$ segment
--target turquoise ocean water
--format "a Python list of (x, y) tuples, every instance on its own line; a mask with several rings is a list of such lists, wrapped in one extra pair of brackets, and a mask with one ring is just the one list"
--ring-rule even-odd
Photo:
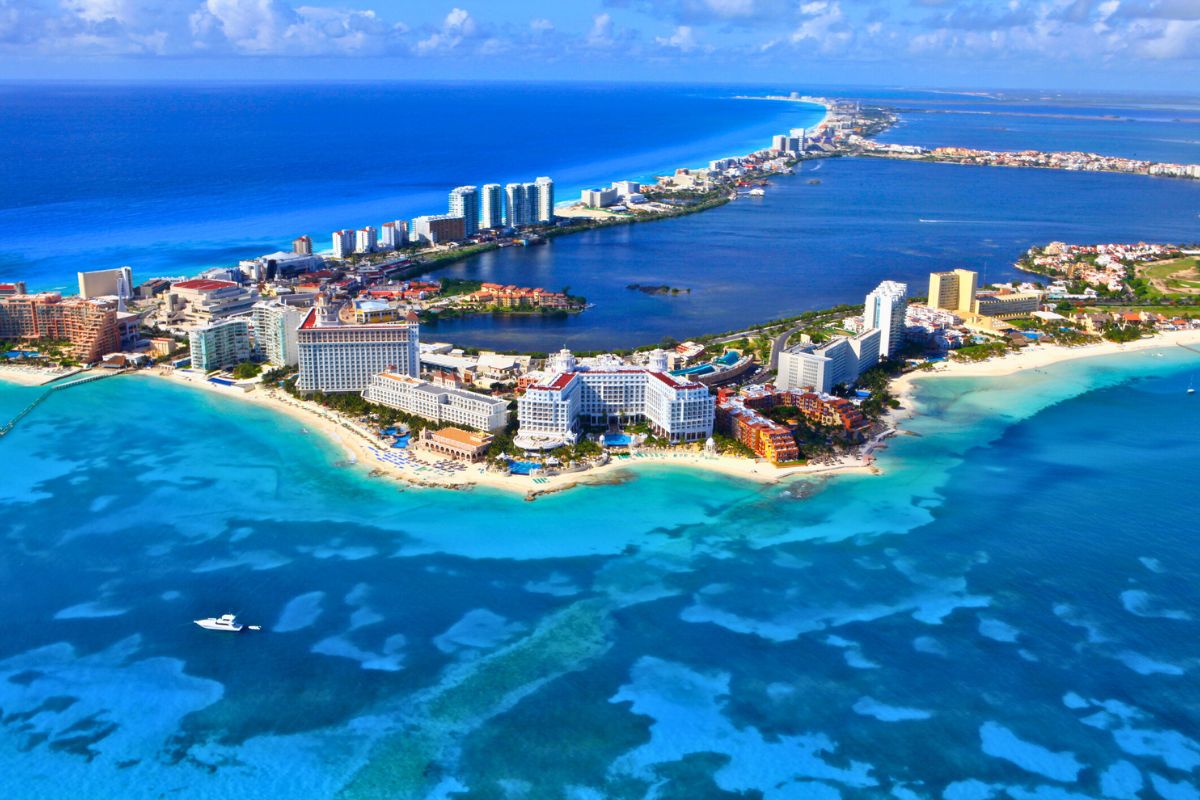
[[(921, 386), (918, 417), (880, 460), (885, 474), (760, 486), (684, 470), (639, 469), (622, 482), (527, 502), (505, 493), (406, 489), (338, 464), (340, 449), (250, 404), (134, 376), (104, 381), (57, 395), (0, 444), (6, 475), (0, 483), (0, 616), (0, 796), (41, 798), (448, 797), (493, 798), (704, 797), (1193, 798), (1200, 766), (1200, 703), (1194, 466), (1200, 459), (1200, 404), (1183, 392), (1200, 363), (1194, 354), (1165, 346), (1161, 352), (1083, 360), (996, 380), (939, 379)], [(189, 620), (228, 610), (267, 628), (261, 634), (232, 637), (204, 633)], [(0, 384), (0, 413), (18, 408), (33, 391)]]

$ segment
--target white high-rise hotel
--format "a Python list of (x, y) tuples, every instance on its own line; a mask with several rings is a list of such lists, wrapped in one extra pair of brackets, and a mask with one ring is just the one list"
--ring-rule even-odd
[(824, 344), (804, 344), (787, 349), (780, 354), (776, 387), (791, 391), (811, 388), (821, 392), (830, 392), (835, 385), (853, 383), (861, 374), (877, 364), (881, 358), (895, 354), (902, 345), (905, 331), (906, 285), (886, 280), (865, 297), (864, 331), (853, 337), (837, 337)]
[(192, 328), (189, 332), (189, 342), (192, 368), (205, 371), (233, 367), (249, 359), (251, 354), (249, 324), (245, 318), (220, 320), (207, 325)]
[(480, 200), (480, 229), (495, 229), (503, 226), (503, 189), (499, 184), (492, 183), (483, 185)]
[(320, 295), (314, 308), (310, 310), (297, 332), (299, 371), (297, 389), (303, 392), (362, 392), (376, 373), (386, 372), (417, 377), (419, 373), (419, 326), (416, 316), (411, 313), (404, 321), (372, 324), (359, 324), (341, 319), (336, 306), (324, 295)]
[(890, 357), (896, 354), (903, 343), (905, 331), (905, 321), (907, 305), (907, 284), (890, 281), (885, 281), (866, 296), (864, 311), (864, 328), (869, 329), (879, 329), (881, 334), (879, 351), (882, 357)]
[(307, 315), (307, 309), (299, 308), (274, 300), (256, 302), (250, 311), (254, 330), (254, 353), (271, 365), (279, 367), (296, 365), (298, 361), (297, 329)]
[(542, 224), (548, 224), (554, 221), (555, 196), (554, 191), (554, 184), (551, 178), (545, 176), (536, 178), (535, 185), (537, 189), (537, 223)]
[(523, 437), (566, 440), (572, 439), (580, 426), (608, 426), (644, 421), (659, 435), (673, 442), (702, 441), (712, 435), (716, 401), (705, 386), (673, 376), (661, 369), (661, 362), (645, 368), (615, 363), (589, 369), (579, 368), (568, 350), (554, 356), (550, 375), (542, 381), (529, 387), (517, 403), (520, 432)]
[(507, 210), (506, 223), (513, 227), (552, 223), (554, 219), (554, 183), (549, 177), (540, 177), (533, 183), (509, 183), (504, 188)]
[(476, 186), (459, 186), (449, 193), (449, 214), (453, 216), (462, 217), (464, 221), (464, 236), (469, 237), (478, 232), (480, 212), (478, 190)]

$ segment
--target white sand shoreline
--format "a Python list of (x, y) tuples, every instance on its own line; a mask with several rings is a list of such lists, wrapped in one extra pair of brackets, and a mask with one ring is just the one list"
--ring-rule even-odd
[(196, 374), (157, 369), (132, 374), (157, 377), (236, 400), (250, 402), (289, 416), (309, 431), (323, 436), (345, 454), (346, 465), (399, 481), (406, 487), (427, 487), (464, 490), (480, 486), (522, 494), (528, 499), (590, 485), (605, 485), (621, 480), (620, 472), (647, 466), (670, 466), (714, 472), (737, 479), (772, 485), (791, 478), (853, 474), (866, 475), (881, 474), (873, 462), (875, 450), (908, 419), (916, 415), (912, 400), (915, 382), (943, 377), (998, 377), (1026, 370), (1042, 369), (1072, 360), (1166, 348), (1180, 344), (1200, 346), (1200, 331), (1169, 332), (1125, 344), (1107, 342), (1071, 348), (1041, 345), (983, 362), (947, 362), (932, 370), (909, 373), (892, 382), (893, 391), (901, 400), (902, 408), (887, 417), (888, 430), (866, 448), (865, 456), (841, 458), (830, 463), (778, 468), (764, 460), (705, 454), (696, 450), (644, 451), (631, 458), (613, 458), (609, 463), (578, 472), (540, 477), (536, 484), (531, 476), (501, 474), (476, 463), (455, 472), (438, 471), (429, 465), (441, 458), (417, 451), (413, 455), (429, 464), (410, 463), (406, 468), (377, 458), (377, 453), (392, 453), (391, 445), (356, 423), (316, 404), (296, 399), (282, 391), (257, 388), (248, 392), (214, 385)]
[(1182, 345), (1200, 348), (1200, 330), (1158, 332), (1153, 336), (1126, 343), (1102, 342), (1074, 347), (1036, 345), (982, 362), (948, 361), (929, 370), (912, 372), (898, 378), (891, 384), (893, 393), (902, 401), (903, 409), (892, 418), (897, 422), (915, 415), (911, 402), (916, 382), (948, 377), (971, 378), (1000, 377), (1028, 370), (1037, 370), (1076, 360), (1173, 348)]
[(34, 387), (46, 384), (63, 377), (81, 371), (74, 368), (62, 369), (58, 370), (39, 367), (0, 365), (0, 381), (17, 385)]
[[(312, 432), (320, 434), (343, 450), (349, 463), (378, 475), (397, 479), (409, 486), (466, 489), (483, 486), (519, 493), (530, 499), (581, 486), (611, 484), (621, 470), (633, 470), (647, 466), (672, 466), (716, 472), (734, 478), (769, 484), (793, 477), (855, 473), (872, 474), (877, 472), (870, 462), (850, 457), (827, 464), (814, 464), (779, 468), (766, 461), (729, 456), (709, 455), (696, 451), (643, 451), (630, 459), (614, 458), (606, 464), (578, 472), (544, 476), (537, 484), (531, 476), (507, 475), (485, 469), (482, 464), (469, 465), (467, 469), (446, 474), (430, 469), (403, 468), (377, 458), (376, 451), (392, 452), (390, 445), (352, 421), (313, 403), (301, 401), (281, 391), (257, 389), (246, 392), (213, 384), (193, 374), (162, 369), (133, 374), (156, 377), (232, 399), (250, 402), (287, 415)], [(439, 461), (438, 457), (417, 451), (416, 455), (427, 462)]]

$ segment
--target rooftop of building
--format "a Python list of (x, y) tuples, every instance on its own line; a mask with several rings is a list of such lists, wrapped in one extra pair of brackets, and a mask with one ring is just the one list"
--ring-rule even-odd
[(232, 281), (212, 279), (191, 279), (178, 282), (172, 284), (172, 289), (179, 288), (196, 291), (214, 291), (219, 289), (238, 286), (238, 284)]
[(318, 323), (319, 309), (315, 306), (310, 309), (299, 327), (300, 330), (307, 330), (317, 328), (346, 328), (390, 330), (403, 326), (414, 326), (420, 321), (416, 314), (410, 311), (405, 315), (404, 319), (390, 322), (362, 323), (340, 319), (335, 316), (335, 321), (328, 323)]
[(454, 427), (446, 427), (433, 432), (434, 437), (469, 447), (475, 448), (484, 446), (491, 442), (493, 437), (487, 434), (469, 431)]

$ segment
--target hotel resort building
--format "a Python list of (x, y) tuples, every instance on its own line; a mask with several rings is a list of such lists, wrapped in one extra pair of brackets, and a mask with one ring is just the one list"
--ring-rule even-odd
[(367, 388), (373, 375), (383, 372), (418, 377), (420, 365), (419, 348), (419, 324), (415, 314), (408, 313), (400, 320), (367, 324), (358, 324), (351, 309), (342, 315), (326, 294), (320, 294), (297, 331), (299, 374), (296, 388), (302, 392), (361, 392)]
[(466, 237), (466, 226), (464, 217), (448, 214), (441, 215), (427, 215), (413, 218), (410, 236), (412, 242), (432, 244), (460, 241)]
[(298, 337), (297, 330), (304, 320), (308, 310), (277, 301), (260, 301), (252, 307), (251, 316), (254, 334), (254, 350), (256, 355), (274, 367), (295, 366), (298, 362)]
[(716, 426), (718, 430), (746, 445), (757, 455), (777, 464), (798, 461), (802, 456), (790, 426), (769, 419), (763, 412), (778, 407), (796, 408), (798, 416), (817, 426), (843, 431), (857, 437), (868, 428), (869, 424), (857, 406), (846, 399), (811, 391), (781, 391), (769, 386), (748, 386), (736, 394), (723, 391), (718, 396), (716, 412)]
[(192, 329), (188, 332), (192, 367), (199, 370), (208, 371), (229, 368), (248, 360), (251, 354), (250, 324), (246, 318), (224, 320)]
[(871, 328), (853, 337), (838, 337), (824, 344), (801, 344), (780, 352), (777, 384), (786, 391), (809, 388), (828, 394), (834, 386), (841, 384), (852, 384), (864, 372), (878, 363), (880, 355), (881, 329)]
[(879, 357), (891, 357), (899, 351), (904, 341), (906, 326), (907, 292), (906, 284), (890, 281), (885, 281), (866, 296), (864, 308), (864, 325), (866, 330), (875, 329), (880, 330)]
[(654, 433), (675, 443), (707, 440), (713, 430), (715, 401), (705, 386), (667, 373), (663, 364), (655, 362), (648, 367), (629, 366), (616, 361), (591, 368), (581, 367), (569, 352), (564, 350), (552, 357), (549, 373), (540, 381), (527, 387), (518, 402), (519, 446), (531, 449), (545, 449), (575, 440), (581, 427), (610, 428), (638, 422), (646, 422)]
[(258, 293), (243, 287), (233, 281), (201, 278), (175, 282), (163, 296), (160, 313), (162, 321), (169, 326), (182, 325), (206, 325), (217, 320), (246, 313), (259, 299)]
[(930, 273), (928, 305), (932, 308), (1001, 319), (1009, 319), (1027, 316), (1040, 309), (1044, 294), (1036, 291), (1021, 292), (1003, 288), (996, 290), (978, 290), (978, 276), (976, 272), (963, 269), (958, 269), (948, 272)]
[(79, 296), (84, 299), (90, 299), (100, 297), (119, 297), (128, 298), (133, 296), (133, 279), (131, 267), (124, 266), (119, 268), (91, 271), (82, 271), (77, 273)]
[(446, 456), (458, 461), (475, 462), (483, 459), (493, 438), (490, 434), (462, 430), (451, 426), (435, 431), (426, 429), (421, 432), (417, 445), (422, 449), (438, 455)]
[(109, 353), (121, 350), (121, 331), (115, 304), (76, 298), (64, 298), (58, 293), (16, 294), (0, 296), (0, 339), (55, 340), (68, 342), (70, 355), (84, 363), (94, 363)]
[(437, 385), (417, 379), (405, 374), (383, 372), (373, 376), (362, 395), (366, 400), (440, 423), (471, 428), (481, 431), (494, 431), (503, 429), (507, 423), (508, 401), (468, 391)]

